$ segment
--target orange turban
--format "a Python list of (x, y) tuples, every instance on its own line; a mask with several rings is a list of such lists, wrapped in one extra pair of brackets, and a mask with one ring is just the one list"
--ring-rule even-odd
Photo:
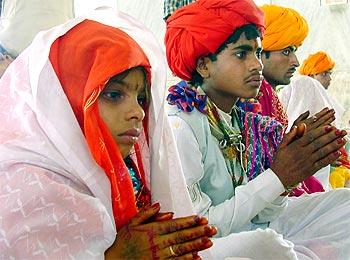
[(272, 51), (281, 50), (288, 47), (293, 45), (297, 47), (301, 46), (302, 42), (306, 37), (309, 31), (307, 22), (299, 13), (292, 9), (274, 5), (263, 5), (261, 8), (265, 15), (265, 25), (266, 29), (262, 43), (263, 49), (267, 51)]
[(168, 63), (170, 68), (175, 75), (185, 80), (191, 80), (193, 72), (195, 71), (197, 59), (206, 56), (211, 53), (215, 53), (218, 48), (233, 34), (235, 30), (244, 25), (249, 24), (255, 24), (263, 33), (264, 27), (263, 13), (255, 4), (252, 0), (199, 0), (181, 8), (168, 18), (165, 38), (166, 52)]
[(305, 59), (300, 69), (299, 70), (300, 74), (305, 75), (313, 75), (333, 69), (335, 65), (335, 63), (328, 54), (322, 51), (319, 51), (319, 52), (309, 55), (307, 59)]
[(85, 20), (56, 40), (51, 47), (50, 54), (50, 60), (84, 134), (92, 154), (95, 160), (105, 172), (111, 182), (112, 204), (115, 221), (118, 229), (127, 223), (136, 213), (135, 198), (132, 183), (127, 168), (116, 144), (107, 126), (100, 116), (97, 99), (99, 94), (103, 89), (110, 78), (128, 69), (139, 66), (144, 67), (150, 76), (150, 64), (142, 49), (131, 37), (119, 29), (90, 20)]

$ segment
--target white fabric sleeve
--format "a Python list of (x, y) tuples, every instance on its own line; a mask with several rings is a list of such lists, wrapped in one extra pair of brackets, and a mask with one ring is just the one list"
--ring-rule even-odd
[(213, 246), (210, 250), (213, 256), (214, 254), (216, 259), (220, 259), (231, 260), (231, 257), (241, 257), (247, 259), (294, 259), (298, 259), (296, 252), (295, 253), (293, 243), (283, 238), (283, 236), (268, 228), (264, 230), (260, 229), (252, 231), (246, 232), (234, 233), (222, 238), (213, 239)]
[(255, 216), (259, 215), (255, 220), (256, 223), (267, 222), (276, 218), (286, 205), (286, 199), (278, 196), (285, 191), (284, 187), (277, 176), (269, 169), (262, 173), (257, 177), (244, 185), (238, 186), (235, 190), (235, 195), (231, 198), (213, 207), (210, 197), (202, 191), (199, 182), (203, 177), (204, 173), (202, 158), (197, 140), (190, 126), (182, 119), (176, 116), (169, 116), (172, 125), (186, 180), (187, 183), (194, 183), (188, 187), (195, 209), (198, 214), (203, 215), (209, 219), (209, 222), (217, 227), (219, 232), (218, 236), (224, 236), (234, 232), (241, 231)]
[(104, 252), (114, 241), (116, 233), (107, 210), (99, 200), (77, 186), (71, 180), (64, 178), (57, 178), (58, 174), (32, 166), (24, 166), (5, 172), (0, 172), (0, 259), (32, 259), (36, 258), (45, 259), (104, 259)]

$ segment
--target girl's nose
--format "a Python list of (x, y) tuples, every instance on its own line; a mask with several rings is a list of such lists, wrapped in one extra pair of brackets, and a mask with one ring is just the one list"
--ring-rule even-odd
[(127, 113), (127, 120), (135, 119), (137, 121), (141, 121), (144, 119), (145, 115), (145, 113), (141, 105), (139, 104), (137, 99), (132, 101), (131, 100), (129, 109)]

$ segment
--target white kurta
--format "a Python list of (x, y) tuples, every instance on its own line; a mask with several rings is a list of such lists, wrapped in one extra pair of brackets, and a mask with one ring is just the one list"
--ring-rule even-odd
[(315, 114), (321, 110), (326, 107), (335, 109), (335, 115), (336, 119), (334, 123), (339, 127), (342, 120), (342, 117), (345, 111), (343, 107), (333, 98), (329, 95), (320, 82), (308, 76), (299, 76), (294, 78), (293, 78), (290, 84), (282, 88), (278, 94), (282, 104), (288, 116), (289, 122), (288, 129), (290, 129), (293, 123), (299, 116), (301, 114), (309, 110), (311, 116)]
[[(183, 113), (172, 106), (169, 113), (185, 175), (186, 180), (196, 212), (208, 217), (210, 223), (218, 227), (220, 236), (224, 236), (221, 243), (216, 243), (214, 249), (229, 255), (233, 253), (230, 249), (235, 248), (235, 256), (265, 259), (271, 259), (273, 255), (270, 250), (265, 250), (271, 242), (271, 247), (279, 245), (282, 251), (279, 259), (292, 258), (296, 256), (301, 259), (350, 259), (350, 219), (347, 217), (350, 211), (350, 190), (343, 189), (303, 196), (299, 198), (282, 198), (278, 196), (285, 190), (276, 175), (270, 170), (265, 171), (253, 180), (238, 187), (234, 191), (229, 173), (224, 162), (224, 158), (218, 146), (217, 140), (210, 133), (209, 123), (206, 116), (195, 110), (190, 113)], [(242, 245), (257, 242), (255, 250), (250, 250), (233, 246), (229, 239), (233, 236), (228, 234), (245, 230), (253, 230), (257, 228), (267, 226), (273, 229), (284, 237), (274, 236), (269, 229), (262, 235), (261, 231), (250, 232), (242, 234), (256, 233), (267, 237), (263, 243), (260, 239), (254, 240), (242, 240)], [(284, 251), (286, 257), (281, 257)], [(265, 221), (265, 226), (260, 224)], [(220, 249), (220, 245), (226, 247)]]
[[(321, 84), (321, 83), (311, 77), (302, 75), (302, 76), (295, 77), (289, 85), (283, 87), (278, 94), (289, 119), (288, 130), (292, 127), (293, 123), (299, 116), (301, 114), (307, 111), (310, 111), (310, 116), (314, 115), (325, 107), (332, 108), (335, 110), (335, 119), (334, 123), (338, 128), (342, 120), (342, 117), (345, 111), (343, 107), (330, 96)], [(320, 170), (314, 175), (322, 184), (325, 190), (327, 191), (331, 189), (329, 182), (330, 166), (327, 166)]]

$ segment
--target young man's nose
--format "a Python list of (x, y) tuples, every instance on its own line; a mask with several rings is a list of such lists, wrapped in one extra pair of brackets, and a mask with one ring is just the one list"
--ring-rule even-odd
[(249, 65), (249, 70), (252, 71), (256, 70), (258, 71), (262, 71), (263, 67), (263, 63), (262, 63), (261, 59), (257, 58), (259, 57), (254, 57)]
[(300, 65), (300, 64), (297, 57), (295, 53), (292, 53), (290, 56), (291, 61), (291, 65), (295, 67), (299, 67)]

